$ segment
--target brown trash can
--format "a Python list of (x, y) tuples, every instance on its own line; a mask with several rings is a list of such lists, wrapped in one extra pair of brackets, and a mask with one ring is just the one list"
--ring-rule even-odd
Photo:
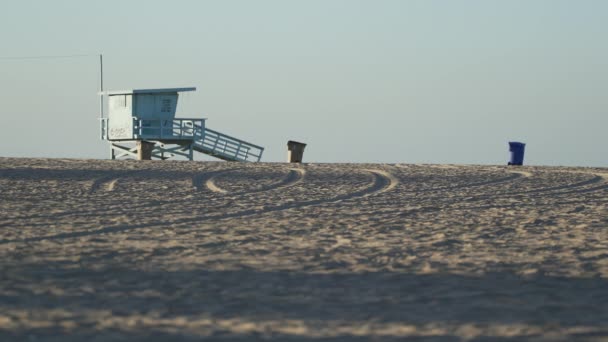
[(287, 158), (289, 163), (301, 163), (303, 158), (303, 153), (306, 146), (306, 145), (307, 144), (289, 140), (287, 144), (288, 150), (288, 158)]

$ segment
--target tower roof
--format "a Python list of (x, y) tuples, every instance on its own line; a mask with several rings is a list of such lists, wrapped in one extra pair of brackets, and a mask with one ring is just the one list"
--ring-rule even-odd
[(197, 89), (194, 87), (185, 87), (181, 88), (170, 88), (148, 89), (136, 89), (126, 90), (108, 91), (104, 94), (111, 95), (116, 95), (139, 94), (149, 94), (170, 93), (185, 92), (190, 91), (194, 91)]

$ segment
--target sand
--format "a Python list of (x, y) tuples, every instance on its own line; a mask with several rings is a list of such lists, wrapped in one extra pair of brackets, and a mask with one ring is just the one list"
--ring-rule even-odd
[(352, 340), (608, 340), (608, 169), (583, 168), (381, 164), (243, 164), (216, 162), (120, 161), (0, 158), (0, 339), (33, 341), (184, 340)]

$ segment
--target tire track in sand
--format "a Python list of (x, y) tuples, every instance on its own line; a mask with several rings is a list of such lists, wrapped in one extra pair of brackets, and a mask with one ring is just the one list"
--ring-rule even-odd
[(360, 198), (363, 198), (383, 193), (394, 189), (399, 181), (391, 174), (385, 171), (379, 170), (363, 170), (369, 173), (371, 177), (371, 181), (368, 186), (360, 190), (329, 198), (303, 201), (296, 201), (273, 206), (265, 207), (261, 209), (254, 209), (219, 215), (206, 216), (201, 218), (202, 220), (213, 219), (218, 220), (232, 218), (237, 218), (254, 215), (260, 215), (268, 213), (292, 209), (299, 209), (312, 206), (329, 203), (338, 202)]
[[(608, 185), (604, 184), (596, 187), (588, 188), (582, 188), (585, 186), (594, 184), (599, 183), (606, 180), (602, 176), (589, 174), (594, 176), (590, 179), (574, 183), (556, 186), (534, 189), (526, 191), (518, 192), (513, 194), (532, 194), (546, 192), (564, 190), (568, 191), (562, 191), (555, 193), (558, 194), (576, 193), (594, 191), (591, 189), (599, 189), (604, 188)], [(577, 189), (581, 188), (583, 189)]]
[(93, 194), (102, 191), (109, 192), (114, 191), (118, 183), (120, 178), (125, 176), (125, 174), (117, 173), (113, 174), (99, 178), (93, 181), (93, 182), (89, 189), (88, 194)]
[(284, 204), (260, 209), (252, 209), (240, 211), (232, 213), (193, 217), (189, 217), (165, 221), (150, 222), (143, 224), (106, 227), (101, 229), (57, 234), (46, 236), (15, 240), (0, 240), (0, 244), (24, 242), (33, 242), (45, 240), (53, 240), (73, 238), (77, 238), (102, 234), (120, 233), (137, 229), (180, 224), (187, 224), (204, 222), (210, 220), (220, 220), (267, 214), (269, 213), (292, 209), (298, 209), (323, 204), (368, 197), (384, 193), (393, 190), (399, 182), (398, 179), (388, 172), (380, 170), (364, 170), (370, 174), (372, 181), (367, 187), (357, 191), (324, 199), (294, 202)]
[[(253, 189), (231, 193), (233, 195), (237, 195), (250, 194), (268, 191), (281, 188), (290, 187), (295, 185), (299, 183), (303, 180), (306, 173), (305, 169), (296, 168), (298, 169), (290, 169), (288, 173), (284, 178), (277, 182), (268, 185)], [(213, 175), (206, 180), (205, 185), (208, 189), (214, 192), (226, 194), (230, 193), (229, 191), (218, 186), (215, 182), (215, 178), (231, 171), (225, 171), (220, 173)]]
[[(608, 175), (588, 172), (577, 172), (573, 171), (572, 173), (586, 174), (592, 176), (592, 178), (579, 182), (555, 186), (550, 186), (546, 187), (500, 194), (474, 196), (466, 200), (468, 201), (473, 201), (486, 200), (490, 198), (510, 198), (508, 197), (520, 198), (524, 196), (528, 198), (541, 198), (547, 196), (547, 195), (556, 196), (572, 194), (578, 194), (603, 190), (608, 189)], [(596, 184), (600, 182), (600, 185), (591, 187), (584, 187), (590, 185)], [(511, 171), (515, 173), (519, 171)]]
[(523, 177), (529, 177), (529, 174), (524, 174), (520, 172), (510, 172), (514, 174), (508, 176), (490, 180), (477, 182), (466, 183), (462, 184), (441, 186), (432, 188), (416, 190), (414, 189), (404, 190), (403, 193), (424, 193), (440, 191), (445, 190), (452, 190), (465, 189), (477, 187), (481, 187), (490, 185), (494, 185), (502, 183), (511, 182), (522, 178)]
[(192, 179), (192, 186), (198, 191), (203, 191), (204, 189), (208, 189), (214, 192), (224, 193), (225, 191), (222, 189), (215, 187), (213, 180), (216, 177), (222, 174), (236, 171), (242, 169), (237, 168), (233, 169), (224, 170), (208, 172), (201, 174), (195, 175)]
[(593, 172), (581, 171), (572, 171), (572, 173), (581, 173), (591, 175), (595, 177), (585, 182), (580, 183), (585, 183), (584, 185), (599, 183), (603, 184), (596, 186), (588, 188), (578, 189), (573, 189), (569, 191), (560, 192), (556, 194), (578, 194), (597, 191), (600, 190), (608, 190), (608, 173)]
[[(540, 198), (548, 196), (546, 195), (555, 196), (573, 194), (580, 194), (604, 190), (608, 190), (608, 174), (580, 171), (565, 171), (572, 173), (586, 174), (594, 177), (584, 181), (568, 184), (505, 194), (482, 195), (466, 198), (463, 202), (472, 204), (476, 202), (485, 201), (489, 199), (520, 198), (526, 197), (529, 198)], [(467, 205), (460, 207), (451, 207), (456, 202), (452, 202), (437, 206), (425, 206), (404, 212), (399, 215), (406, 215), (419, 213), (432, 212), (443, 210), (483, 210), (499, 208), (515, 208), (528, 206), (525, 202), (496, 205)], [(543, 204), (535, 204), (538, 206), (544, 206), (568, 204), (583, 204), (588, 203), (588, 200), (576, 200), (572, 201), (558, 202)], [(518, 171), (511, 171), (509, 172), (519, 173), (526, 177), (532, 177), (533, 173)], [(603, 183), (600, 185), (587, 188), (580, 188), (589, 185), (598, 183)], [(568, 190), (566, 191), (558, 191), (560, 190)]]
[[(137, 171), (129, 171), (125, 172), (117, 172), (101, 177), (94, 179), (92, 183), (85, 192), (86, 187), (80, 192), (81, 196), (86, 194), (91, 195), (103, 192), (111, 192), (115, 191), (124, 178), (135, 175), (142, 175)], [(56, 219), (62, 217), (86, 217), (92, 215), (102, 215), (115, 212), (113, 208), (104, 207), (99, 209), (88, 211), (84, 211), (80, 209), (76, 210), (68, 210), (51, 214), (36, 214), (11, 217), (11, 219), (35, 219), (39, 218)], [(205, 179), (212, 176), (214, 173), (225, 172), (223, 171), (212, 171), (196, 175), (191, 178), (193, 187), (196, 187), (197, 189), (204, 188), (203, 184)], [(182, 200), (169, 199), (165, 200), (160, 200), (156, 201), (156, 205), (176, 204), (186, 203), (190, 200)], [(128, 208), (132, 210), (140, 208), (146, 208), (151, 205), (145, 202), (142, 204), (135, 204), (129, 203)]]

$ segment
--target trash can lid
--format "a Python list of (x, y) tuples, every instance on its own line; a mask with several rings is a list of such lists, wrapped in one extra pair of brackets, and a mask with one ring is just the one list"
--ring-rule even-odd
[(295, 141), (289, 140), (291, 141), (288, 141), (287, 145), (290, 146), (301, 146), (305, 147), (307, 144)]
[(509, 145), (514, 146), (524, 146), (527, 144), (520, 142), (509, 142)]

